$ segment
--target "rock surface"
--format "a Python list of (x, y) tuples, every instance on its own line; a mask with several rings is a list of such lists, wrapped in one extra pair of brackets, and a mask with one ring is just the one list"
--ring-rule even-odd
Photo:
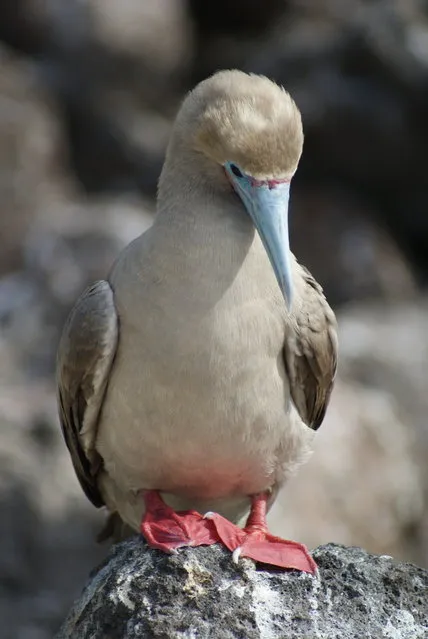
[(158, 638), (273, 639), (279, 637), (290, 639), (362, 639), (366, 637), (405, 639), (422, 639), (428, 636), (428, 572), (411, 564), (396, 564), (391, 557), (371, 555), (364, 550), (330, 544), (320, 547), (314, 552), (319, 568), (319, 575), (315, 576), (293, 572), (279, 572), (256, 569), (252, 561), (244, 560), (237, 566), (233, 564), (230, 554), (219, 546), (184, 550), (174, 557), (149, 550), (140, 538), (136, 537), (115, 547), (107, 560), (91, 577), (80, 598), (75, 604), (56, 639), (116, 639)]

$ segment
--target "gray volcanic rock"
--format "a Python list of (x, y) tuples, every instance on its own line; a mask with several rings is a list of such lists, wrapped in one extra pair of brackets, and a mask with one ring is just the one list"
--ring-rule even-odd
[(428, 637), (428, 571), (410, 564), (396, 564), (390, 556), (374, 556), (361, 549), (329, 544), (318, 548), (314, 553), (319, 569), (319, 575), (313, 576), (292, 571), (285, 572), (256, 568), (250, 560), (242, 560), (238, 566), (233, 564), (230, 553), (218, 546), (185, 549), (173, 557), (150, 550), (140, 538), (136, 537), (114, 547), (108, 559), (93, 573), (80, 598), (76, 602), (56, 639), (162, 639), (186, 638), (245, 639), (362, 639), (367, 638), (422, 639)]

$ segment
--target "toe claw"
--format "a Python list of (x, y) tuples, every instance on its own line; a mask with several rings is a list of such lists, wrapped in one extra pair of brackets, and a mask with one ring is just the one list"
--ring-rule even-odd
[(232, 553), (232, 561), (237, 565), (238, 565), (240, 556), (241, 556), (242, 549), (239, 545)]

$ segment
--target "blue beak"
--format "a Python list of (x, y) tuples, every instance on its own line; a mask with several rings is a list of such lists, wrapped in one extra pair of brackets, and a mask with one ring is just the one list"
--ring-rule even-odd
[(287, 183), (279, 183), (272, 187), (267, 184), (251, 185), (247, 194), (251, 196), (244, 202), (263, 243), (289, 310), (292, 304), (293, 294), (289, 240), (288, 211), (290, 183)]
[(262, 240), (288, 308), (290, 309), (293, 297), (291, 263), (289, 241), (288, 212), (290, 181), (272, 180), (259, 181), (241, 171), (239, 167), (231, 162), (226, 162), (224, 166), (226, 173), (246, 208)]

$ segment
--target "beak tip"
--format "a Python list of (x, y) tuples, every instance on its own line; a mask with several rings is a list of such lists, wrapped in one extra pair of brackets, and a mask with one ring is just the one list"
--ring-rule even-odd
[(292, 307), (292, 300), (291, 296), (284, 294), (285, 305), (286, 305), (288, 311), (290, 311)]
[(293, 303), (293, 292), (292, 288), (291, 283), (290, 281), (283, 281), (280, 283), (280, 287), (284, 301), (288, 311), (290, 311), (292, 307)]

